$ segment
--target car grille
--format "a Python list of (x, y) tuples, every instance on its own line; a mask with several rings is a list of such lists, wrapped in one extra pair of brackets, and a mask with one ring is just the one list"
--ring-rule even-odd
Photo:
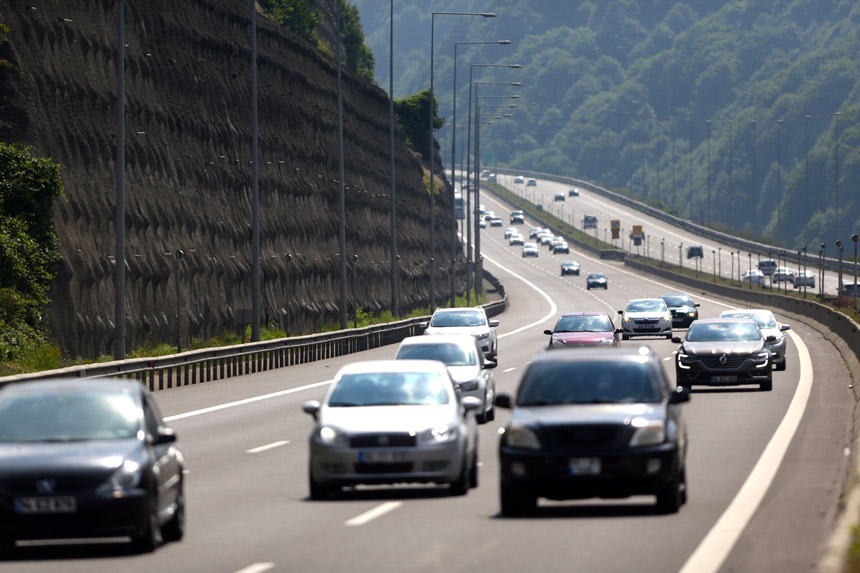
[(596, 425), (577, 424), (571, 425), (548, 426), (545, 429), (552, 442), (563, 447), (612, 445), (626, 443), (627, 427), (616, 424), (606, 424)]
[[(46, 472), (41, 474), (25, 477), (12, 478), (0, 481), (0, 491), (13, 495), (49, 494), (55, 492), (68, 492), (93, 490), (100, 485), (109, 474), (94, 476), (57, 476)], [(49, 492), (39, 490), (39, 482), (44, 480), (49, 482), (51, 491)]]
[(659, 319), (634, 319), (634, 323), (637, 325), (654, 325), (659, 323)]
[(712, 355), (708, 356), (704, 356), (698, 357), (704, 366), (710, 369), (735, 369), (740, 368), (749, 357), (746, 355), (739, 356), (735, 355), (727, 355), (727, 363), (724, 365), (720, 364), (719, 355)]
[(375, 463), (371, 464), (363, 463), (359, 463), (355, 465), (355, 471), (359, 474), (383, 474), (408, 473), (413, 470), (413, 463), (409, 462), (402, 462), (400, 463)]
[(367, 434), (354, 436), (350, 438), (350, 446), (354, 448), (380, 448), (403, 447), (414, 447), (416, 444), (416, 436), (406, 433), (384, 433), (380, 434)]

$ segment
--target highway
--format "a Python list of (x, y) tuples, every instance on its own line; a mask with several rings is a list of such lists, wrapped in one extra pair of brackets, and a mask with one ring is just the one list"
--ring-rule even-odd
[[(187, 571), (261, 573), (267, 571), (313, 572), (446, 571), (783, 571), (810, 571), (819, 560), (830, 532), (848, 469), (853, 405), (849, 375), (834, 347), (807, 324), (779, 317), (791, 325), (787, 371), (774, 373), (774, 391), (762, 393), (753, 388), (695, 389), (686, 409), (690, 430), (688, 469), (689, 503), (676, 515), (657, 514), (649, 497), (607, 501), (541, 502), (537, 516), (512, 519), (499, 517), (497, 439), (507, 413), (480, 428), (480, 485), (464, 497), (450, 497), (444, 487), (404, 486), (361, 487), (324, 502), (307, 499), (307, 439), (312, 419), (301, 411), (303, 401), (321, 398), (338, 367), (350, 361), (394, 357), (395, 345), (332, 360), (156, 393), (161, 409), (178, 434), (187, 463), (188, 530), (184, 541), (163, 546), (151, 555), (131, 555), (125, 546), (112, 544), (25, 547), (2, 567), (4, 572)], [(614, 313), (629, 299), (685, 289), (633, 273), (618, 262), (600, 260), (588, 254), (552, 255), (543, 247), (538, 259), (522, 259), (519, 247), (509, 247), (501, 228), (486, 228), (481, 238), (486, 267), (504, 283), (511, 304), (499, 318), (499, 365), (495, 372), (498, 392), (514, 391), (523, 367), (548, 341), (542, 330), (552, 327), (558, 314), (566, 310), (599, 310)], [(616, 218), (646, 225), (646, 233), (668, 240), (701, 242), (584, 193), (565, 204), (601, 202), (600, 219)], [(734, 307), (732, 301), (690, 292), (701, 305), (702, 318)], [(660, 354), (671, 376), (673, 343), (663, 339), (637, 339), (622, 344), (647, 344)], [(585, 273), (602, 270), (610, 280), (607, 291), (586, 291)], [(580, 261), (582, 275), (560, 277), (559, 264), (567, 258)], [(510, 209), (485, 194), (480, 201), (505, 219)], [(540, 193), (554, 194), (551, 183), (540, 181)]]

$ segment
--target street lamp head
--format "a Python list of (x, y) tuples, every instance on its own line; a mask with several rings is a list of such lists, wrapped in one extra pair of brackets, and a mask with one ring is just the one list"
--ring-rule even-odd
[(851, 238), (854, 243), (855, 241), (855, 245), (858, 241), (858, 237), (859, 238), (857, 234), (853, 234)]
[(494, 13), (488, 12), (490, 13), (481, 13), (480, 15), (486, 18), (494, 18), (498, 16)]
[(516, 69), (519, 69), (523, 67), (522, 65), (518, 64), (512, 64), (514, 65), (509, 65), (508, 67)]
[(837, 247), (841, 248), (842, 244), (841, 240), (837, 239), (835, 242), (835, 244)]
[(509, 45), (513, 43), (509, 40), (502, 40), (497, 42), (499, 43), (497, 44), (504, 45)]

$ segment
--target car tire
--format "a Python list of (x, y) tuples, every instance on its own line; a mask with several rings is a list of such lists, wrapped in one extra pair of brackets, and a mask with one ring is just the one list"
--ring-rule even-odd
[(537, 500), (536, 496), (525, 495), (508, 486), (502, 485), (500, 488), (500, 508), (502, 515), (510, 517), (528, 515), (534, 512), (536, 508)]
[(760, 383), (760, 391), (765, 391), (767, 392), (772, 391), (772, 379), (769, 379), (765, 382)]
[(672, 333), (670, 333), (666, 335), (665, 338), (671, 340), (672, 336)]
[(587, 290), (590, 290), (591, 287), (589, 286), (587, 286)]
[(467, 494), (469, 487), (469, 476), (470, 471), (468, 465), (468, 460), (464, 456), (460, 474), (457, 479), (449, 484), (449, 491), (452, 496), (462, 496)]
[(487, 421), (493, 421), (495, 418), (495, 406), (493, 406), (487, 411), (486, 416)]
[(166, 542), (176, 542), (181, 540), (184, 536), (185, 524), (185, 504), (183, 486), (180, 482), (180, 486), (173, 517), (161, 527), (161, 537)]
[(475, 451), (472, 456), (471, 463), (469, 471), (469, 477), (468, 484), (470, 489), (477, 488), (479, 483), (477, 455), (477, 443)]
[(488, 416), (488, 411), (485, 409), (478, 414), (476, 414), (476, 420), (479, 425), (482, 425), (487, 423), (489, 419)]
[(134, 552), (139, 553), (151, 553), (156, 549), (158, 540), (158, 519), (156, 514), (157, 500), (153, 498), (151, 502), (152, 506), (148, 522), (141, 533), (138, 535), (132, 536), (131, 541)]
[(776, 368), (774, 368), (778, 371), (785, 371), (787, 367), (787, 360), (784, 358), (782, 362), (776, 364)]
[(657, 492), (656, 497), (656, 504), (659, 511), (665, 514), (673, 514), (678, 512), (683, 503), (684, 489), (682, 482), (683, 470), (677, 470), (670, 481)]
[(336, 488), (324, 485), (314, 479), (312, 474), (309, 470), (309, 497), (313, 500), (325, 500), (329, 498), (331, 494)]
[(622, 340), (626, 340), (625, 341), (630, 339), (630, 336), (626, 334), (622, 334)]

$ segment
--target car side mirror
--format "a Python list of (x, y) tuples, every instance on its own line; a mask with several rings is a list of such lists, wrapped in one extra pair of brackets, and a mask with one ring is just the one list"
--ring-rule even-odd
[(483, 408), (483, 402), (479, 399), (472, 396), (467, 396), (462, 398), (462, 403), (464, 408), (466, 412), (470, 412), (479, 410)]
[(418, 325), (419, 327), (424, 329), (428, 328), (429, 324), (427, 321), (421, 321), (423, 322), (419, 322)]
[(690, 400), (690, 389), (685, 386), (677, 386), (670, 395), (669, 400), (669, 404), (677, 404), (691, 401)]
[(615, 330), (614, 328), (614, 333), (617, 334), (623, 334), (624, 331), (623, 328), (616, 328)]
[(513, 401), (510, 393), (504, 392), (496, 394), (493, 402), (495, 406), (505, 409), (511, 409)]
[(784, 324), (780, 326), (780, 331), (786, 331), (791, 329), (790, 325)]
[(676, 309), (670, 309), (670, 312), (673, 317), (676, 313), (677, 312)]
[(546, 329), (542, 332), (546, 335), (552, 335), (553, 333), (553, 331), (549, 329)]
[(313, 416), (314, 420), (317, 420), (320, 407), (320, 402), (315, 400), (303, 402), (302, 409), (304, 412)]
[(624, 312), (623, 310), (618, 310), (617, 313), (618, 314), (623, 316)]
[(161, 445), (173, 443), (177, 442), (177, 436), (175, 432), (172, 428), (166, 427), (159, 427), (158, 431), (153, 440), (153, 445)]
[(695, 303), (694, 306), (698, 308), (699, 306), (700, 308), (700, 303)]
[(489, 322), (489, 326), (492, 327), (498, 327), (500, 323), (499, 320), (490, 320)]
[(677, 336), (673, 336), (670, 340), (674, 343), (680, 343), (682, 342), (681, 337)]
[(483, 368), (488, 369), (492, 369), (496, 368), (498, 364), (497, 361), (489, 360), (484, 360), (483, 367)]

